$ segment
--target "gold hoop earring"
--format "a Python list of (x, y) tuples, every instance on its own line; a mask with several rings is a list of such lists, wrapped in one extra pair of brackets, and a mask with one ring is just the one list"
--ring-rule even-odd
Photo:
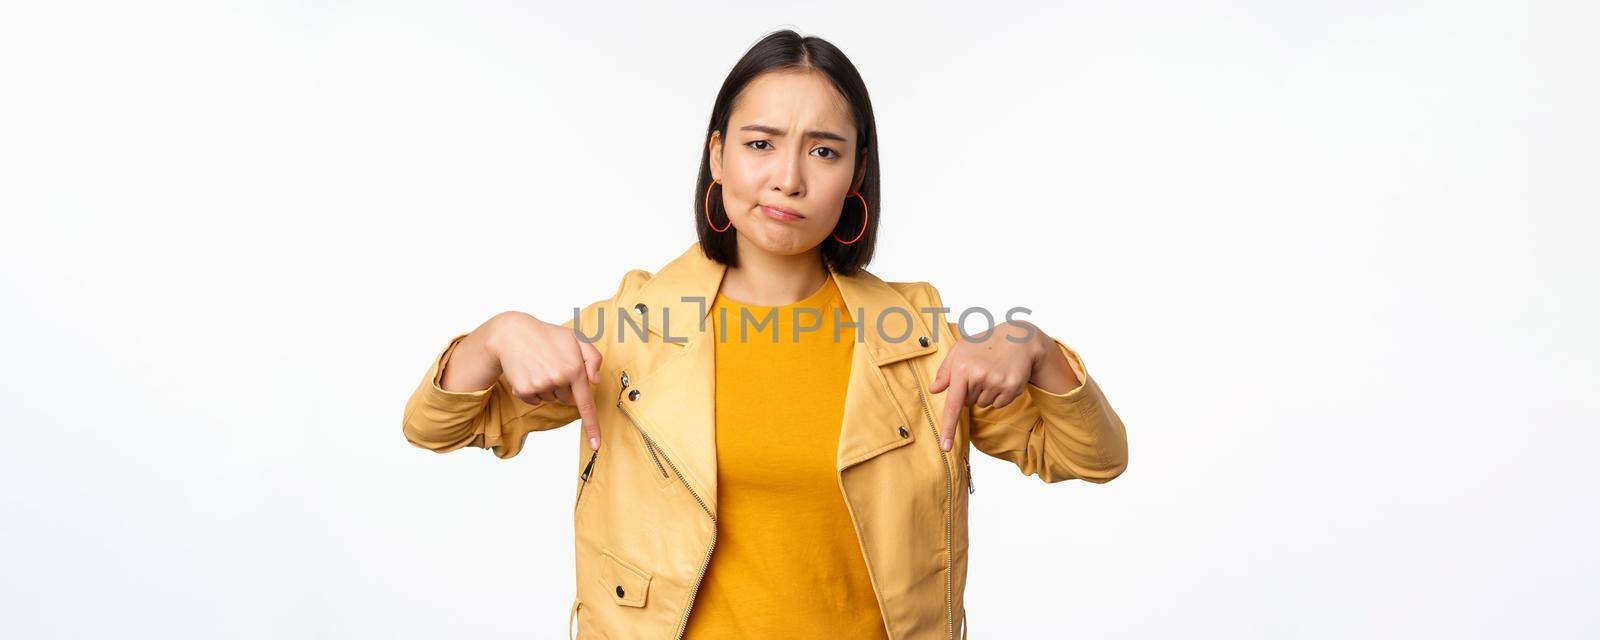
[(848, 241), (843, 240), (835, 234), (833, 236), (835, 240), (845, 245), (852, 244), (860, 239), (864, 233), (868, 225), (869, 211), (867, 203), (863, 196), (858, 191), (854, 191), (850, 194), (860, 199), (863, 206), (863, 223), (861, 229), (855, 237)]
[(715, 231), (720, 233), (725, 231), (732, 226), (730, 218), (727, 225), (720, 229), (715, 226), (711, 219), (709, 204), (709, 197), (711, 188), (720, 184), (720, 181), (714, 179), (710, 185), (708, 185), (704, 201), (704, 208), (707, 224)]

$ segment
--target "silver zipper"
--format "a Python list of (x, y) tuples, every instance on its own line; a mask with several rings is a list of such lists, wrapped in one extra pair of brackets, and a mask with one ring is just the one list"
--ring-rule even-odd
[[(700, 585), (710, 561), (717, 541), (717, 528), (716, 517), (686, 480), (683, 485), (711, 519), (713, 524), (712, 539), (690, 595), (689, 602), (680, 621), (676, 637), (681, 640), (686, 632), (686, 626), (696, 598)], [(619, 399), (616, 404), (619, 409), (645, 440), (647, 445), (654, 448), (653, 442), (625, 407), (623, 402)], [(683, 477), (669, 458), (662, 452), (662, 456), (678, 477)]]
[(586, 487), (598, 454), (598, 450), (592, 450), (591, 455), (585, 467), (580, 475), (581, 483), (577, 498), (575, 500), (575, 507), (581, 500), (581, 496)]
[(645, 440), (646, 447), (661, 474), (663, 478), (669, 478), (668, 473), (657, 456), (654, 446), (647, 440)]
[(975, 485), (973, 482), (972, 474), (970, 466), (970, 457), (966, 457), (964, 461), (966, 472), (966, 476), (969, 492), (969, 496), (975, 492)]
[[(658, 458), (654, 447), (647, 438), (642, 438), (653, 461), (664, 478), (669, 478), (666, 470)], [(619, 390), (618, 407), (621, 408), (621, 403), (622, 391), (625, 391), (629, 385), (629, 379), (627, 374), (624, 370), (620, 375), (621, 390)]]
[(955, 640), (953, 604), (953, 516), (951, 511), (953, 502), (953, 479), (948, 456), (939, 443), (939, 434), (937, 426), (934, 422), (922, 384), (915, 367), (909, 359), (905, 362), (917, 386), (919, 400), (935, 440), (935, 446), (939, 449), (945, 475), (947, 494), (945, 532), (947, 550), (946, 593), (948, 638)]

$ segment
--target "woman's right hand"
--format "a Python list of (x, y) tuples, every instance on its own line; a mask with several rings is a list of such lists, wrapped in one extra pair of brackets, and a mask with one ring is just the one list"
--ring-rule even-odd
[(575, 330), (558, 324), (547, 323), (523, 312), (509, 311), (495, 315), (461, 341), (447, 366), (442, 381), (448, 391), (452, 383), (467, 387), (486, 388), (502, 375), (511, 394), (529, 404), (556, 400), (577, 407), (591, 449), (599, 449), (600, 434), (592, 388), (598, 382), (602, 356), (594, 345), (580, 339)]

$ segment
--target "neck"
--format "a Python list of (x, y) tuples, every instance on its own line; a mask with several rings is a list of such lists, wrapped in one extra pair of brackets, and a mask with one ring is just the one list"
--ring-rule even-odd
[(794, 303), (817, 291), (828, 277), (828, 271), (822, 263), (819, 246), (795, 255), (782, 255), (769, 252), (749, 242), (741, 236), (737, 239), (739, 266), (727, 269), (719, 293), (738, 302), (759, 306), (780, 306)]

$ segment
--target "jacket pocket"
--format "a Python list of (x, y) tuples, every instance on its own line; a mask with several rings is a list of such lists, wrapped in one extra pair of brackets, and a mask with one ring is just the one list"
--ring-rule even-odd
[(639, 441), (651, 459), (655, 471), (653, 476), (656, 481), (657, 486), (663, 488), (673, 483), (673, 479), (669, 473), (667, 466), (663, 463), (662, 455), (640, 430), (635, 429)]
[(631, 389), (627, 367), (623, 367), (619, 377), (619, 389), (616, 404), (618, 411), (622, 413), (630, 428), (636, 435), (640, 447), (650, 459), (651, 466), (654, 470), (654, 478), (658, 488), (664, 488), (674, 483), (673, 478), (664, 462), (664, 454), (659, 451), (624, 408), (624, 401)]
[(598, 456), (598, 450), (591, 450), (591, 454), (585, 466), (580, 473), (579, 478), (579, 483), (574, 502), (574, 513), (580, 505), (593, 473)]
[(601, 561), (597, 579), (609, 593), (614, 603), (624, 606), (637, 607), (644, 607), (652, 574), (622, 559), (609, 548), (603, 548), (601, 554)]

